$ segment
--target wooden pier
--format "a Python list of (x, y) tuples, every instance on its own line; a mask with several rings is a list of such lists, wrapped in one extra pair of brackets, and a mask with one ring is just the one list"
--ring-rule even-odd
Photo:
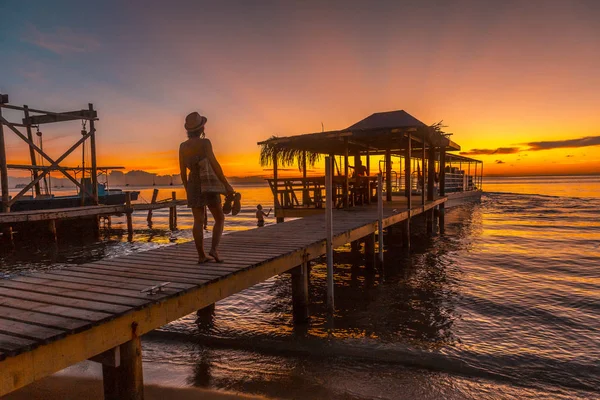
[[(320, 214), (252, 230), (236, 232), (223, 236), (220, 251), (225, 263), (196, 264), (197, 255), (192, 242), (51, 271), (11, 277), (0, 281), (0, 396), (4, 395), (83, 360), (91, 359), (103, 363), (103, 370), (105, 399), (143, 399), (143, 389), (140, 336), (173, 321), (286, 271), (292, 271), (292, 291), (295, 318), (307, 317), (307, 262), (326, 254), (326, 219)], [(382, 218), (375, 204), (333, 211), (333, 248), (365, 237), (365, 254), (375, 253), (374, 236), (379, 224), (386, 228), (444, 204), (446, 197), (440, 197), (408, 209), (405, 202), (385, 202)]]

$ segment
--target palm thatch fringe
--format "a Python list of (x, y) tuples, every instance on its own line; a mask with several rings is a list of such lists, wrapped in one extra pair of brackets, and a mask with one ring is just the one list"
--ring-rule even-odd
[[(304, 151), (299, 149), (279, 148), (275, 145), (268, 143), (262, 143), (259, 162), (262, 167), (266, 167), (271, 166), (273, 161), (275, 152), (277, 151), (277, 160), (278, 166), (286, 167), (297, 164), (299, 171), (302, 171), (303, 167), (303, 155)], [(321, 159), (321, 154), (308, 151), (306, 151), (306, 159), (307, 167), (313, 167)], [(273, 136), (269, 139), (276, 139), (278, 136)]]

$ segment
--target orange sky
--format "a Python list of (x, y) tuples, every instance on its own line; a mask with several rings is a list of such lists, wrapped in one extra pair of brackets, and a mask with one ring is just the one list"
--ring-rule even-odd
[[(99, 111), (98, 144), (100, 163), (118, 165), (164, 174), (178, 173), (177, 148), (185, 136), (182, 118), (195, 109), (208, 117), (207, 134), (227, 175), (253, 175), (265, 173), (258, 164), (258, 141), (275, 134), (281, 136), (313, 131), (341, 129), (375, 112), (403, 109), (428, 124), (442, 120), (464, 151), (513, 148), (512, 154), (473, 155), (484, 161), (486, 174), (600, 173), (599, 110), (600, 99), (600, 5), (591, 1), (546, 1), (542, 9), (539, 2), (509, 1), (493, 5), (475, 1), (454, 1), (404, 5), (400, 2), (288, 5), (276, 3), (267, 6), (225, 1), (222, 5), (174, 7), (151, 5), (142, 8), (111, 3), (83, 22), (77, 11), (66, 9), (47, 17), (43, 8), (20, 5), (2, 10), (11, 22), (0, 31), (6, 39), (7, 57), (0, 66), (0, 92), (9, 93), (12, 103), (60, 111), (83, 108), (92, 101)], [(79, 136), (79, 122), (44, 127), (45, 148), (55, 157)], [(573, 146), (530, 152), (528, 143), (579, 139), (589, 137), (593, 140), (573, 142)], [(27, 149), (10, 135), (7, 141), (9, 162), (26, 161)], [(73, 166), (80, 163), (80, 152), (66, 163)]]

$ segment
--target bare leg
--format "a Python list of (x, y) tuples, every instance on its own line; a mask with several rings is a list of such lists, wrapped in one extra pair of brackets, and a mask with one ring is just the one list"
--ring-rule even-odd
[(204, 208), (202, 207), (197, 208), (193, 206), (192, 211), (194, 220), (193, 227), (193, 236), (195, 241), (195, 245), (198, 253), (198, 262), (200, 263), (206, 261), (207, 258), (203, 246), (203, 237), (204, 215)]
[(221, 262), (218, 252), (218, 248), (221, 238), (224, 226), (224, 219), (225, 219), (221, 204), (219, 203), (218, 205), (208, 206), (211, 213), (215, 221), (212, 234), (212, 242), (211, 249), (209, 254), (214, 257), (217, 262)]

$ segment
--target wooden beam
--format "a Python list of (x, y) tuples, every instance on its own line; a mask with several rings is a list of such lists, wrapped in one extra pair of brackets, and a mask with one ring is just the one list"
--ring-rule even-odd
[(39, 125), (49, 123), (61, 122), (68, 121), (85, 119), (88, 120), (92, 120), (97, 119), (97, 112), (92, 109), (90, 110), (82, 110), (59, 113), (53, 113), (44, 115), (36, 116), (30, 116), (23, 119), (23, 125)]
[(43, 150), (38, 147), (25, 136), (15, 128), (0, 114), (0, 125), (4, 124), (23, 140), (31, 146), (43, 157), (52, 164), (46, 169), (35, 179), (9, 201), (9, 206), (13, 204), (19, 198), (33, 187), (40, 180), (49, 173), (52, 168), (56, 168), (72, 182), (83, 191), (84, 191), (90, 195), (84, 187), (58, 164), (64, 159), (82, 143), (90, 136), (91, 132), (84, 136), (60, 157), (55, 161), (46, 154)]
[[(29, 149), (30, 159), (32, 166), (37, 166), (35, 151), (33, 147), (29, 144)], [(30, 125), (26, 125), (27, 137), (29, 141), (33, 143), (33, 136), (32, 131)], [(41, 194), (39, 182), (35, 184), (35, 191), (37, 197)], [(23, 105), (25, 118), (29, 117), (28, 105)], [(37, 169), (32, 169), (33, 178), (36, 180), (38, 173)]]
[(1, 212), (7, 212), (10, 210), (9, 199), (8, 173), (5, 140), (3, 125), (4, 119), (2, 116), (2, 111), (0, 108), (0, 182), (2, 202), (1, 203)]

